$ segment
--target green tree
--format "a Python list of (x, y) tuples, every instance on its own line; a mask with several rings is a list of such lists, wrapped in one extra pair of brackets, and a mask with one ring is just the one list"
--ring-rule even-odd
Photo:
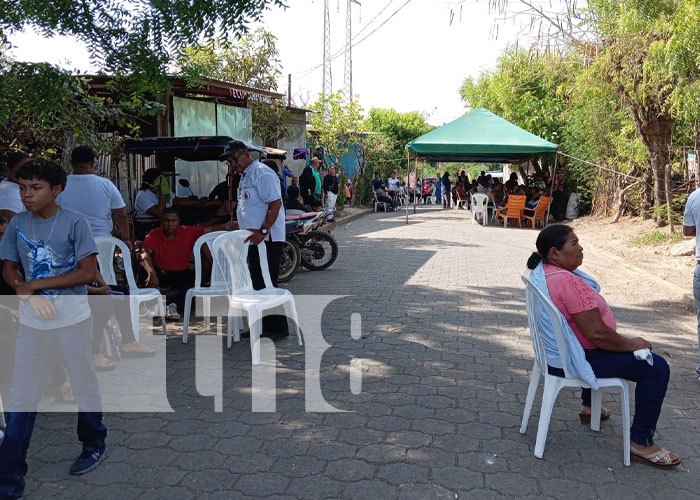
[[(210, 77), (265, 90), (276, 92), (279, 79), (282, 73), (275, 35), (263, 28), (258, 28), (254, 32), (243, 35), (237, 42), (187, 47), (181, 51), (178, 60), (179, 73), (193, 88), (202, 85), (202, 78)], [(253, 136), (262, 138), (264, 144), (274, 146), (278, 140), (286, 136), (289, 119), (289, 114), (283, 102), (278, 99), (256, 97), (251, 103)]]
[(426, 123), (425, 115), (416, 111), (401, 113), (393, 109), (371, 108), (365, 121), (364, 127), (369, 133), (362, 141), (369, 156), (366, 160), (373, 165), (373, 170), (380, 172), (383, 177), (388, 176), (392, 170), (401, 170), (406, 161), (406, 152), (405, 147), (408, 142), (430, 131), (434, 128)]
[(137, 0), (114, 1), (110, 0), (0, 0), (0, 33), (8, 34), (31, 27), (36, 28), (43, 36), (72, 35), (84, 43), (90, 52), (92, 61), (107, 73), (119, 75), (132, 75), (135, 90), (158, 94), (168, 88), (167, 70), (179, 49), (189, 45), (237, 36), (246, 31), (249, 24), (260, 19), (262, 12), (271, 6), (283, 6), (282, 0), (195, 0), (185, 1)]
[[(661, 205), (670, 206), (670, 195), (666, 189), (668, 170), (671, 160), (670, 144), (675, 121), (674, 106), (687, 88), (693, 87), (700, 77), (700, 58), (697, 47), (700, 37), (700, 17), (697, 1), (691, 0), (593, 0), (585, 10), (577, 10), (573, 1), (564, 0), (564, 16), (555, 16), (527, 0), (520, 0), (532, 9), (532, 14), (552, 26), (552, 32), (560, 37), (563, 53), (575, 51), (593, 76), (589, 81), (616, 94), (633, 119), (637, 134), (646, 149), (648, 166), (643, 185), (643, 214), (649, 214), (652, 197), (658, 222), (662, 224)], [(653, 194), (645, 187), (653, 182)]]
[(325, 96), (320, 96), (316, 102), (310, 107), (311, 112), (310, 123), (314, 130), (312, 136), (316, 148), (322, 148), (329, 162), (335, 165), (339, 164), (341, 157), (351, 153), (355, 146), (359, 144), (364, 130), (363, 109), (356, 98), (348, 103), (344, 98), (343, 91)]
[(105, 153), (111, 153), (122, 138), (119, 134), (106, 136), (100, 132), (117, 130), (124, 134), (134, 134), (138, 132), (141, 115), (155, 115), (161, 107), (158, 103), (134, 97), (102, 97), (89, 93), (88, 82), (57, 67), (46, 64), (34, 64), (14, 61), (0, 54), (0, 149), (7, 151), (17, 149), (38, 155), (55, 157), (64, 153), (67, 146), (78, 143), (88, 144)]

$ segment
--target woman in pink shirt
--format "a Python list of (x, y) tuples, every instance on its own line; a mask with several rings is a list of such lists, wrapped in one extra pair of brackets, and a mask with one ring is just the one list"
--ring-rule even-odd
[[(536, 242), (537, 250), (528, 261), (528, 268), (534, 269), (539, 265), (543, 266), (548, 291), (552, 301), (564, 316), (584, 350), (588, 362), (598, 378), (618, 377), (636, 382), (635, 399), (635, 414), (630, 432), (631, 442), (630, 449), (633, 461), (661, 467), (674, 467), (681, 463), (680, 457), (654, 443), (653, 437), (667, 388), (670, 372), (668, 365), (662, 357), (652, 352), (654, 365), (649, 365), (646, 360), (637, 360), (632, 352), (639, 349), (652, 348), (651, 344), (641, 337), (631, 338), (618, 334), (616, 321), (604, 298), (592, 288), (579, 276), (573, 273), (581, 264), (583, 259), (583, 250), (574, 232), (570, 227), (562, 225), (552, 225), (541, 231)], [(582, 395), (581, 422), (590, 423), (590, 390), (584, 389)], [(549, 366), (549, 374), (564, 376), (563, 370)], [(601, 416), (602, 421), (610, 417), (610, 411), (603, 408)]]

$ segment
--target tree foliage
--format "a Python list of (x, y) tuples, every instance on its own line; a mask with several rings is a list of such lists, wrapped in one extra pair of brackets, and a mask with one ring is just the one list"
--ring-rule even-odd
[(371, 108), (365, 122), (365, 129), (371, 133), (362, 140), (368, 153), (367, 161), (372, 165), (372, 171), (379, 171), (384, 178), (394, 170), (400, 170), (406, 163), (406, 144), (412, 140), (430, 131), (433, 127), (427, 124), (425, 114), (415, 111), (401, 113), (393, 109)]
[[(697, 94), (700, 75), (700, 55), (697, 50), (700, 39), (700, 20), (697, 1), (691, 0), (591, 0), (584, 9), (578, 9), (573, 0), (560, 0), (561, 11), (555, 16), (539, 4), (519, 0), (530, 9), (534, 26), (549, 25), (550, 29), (541, 30), (537, 40), (546, 44), (532, 47), (531, 51), (504, 55), (495, 71), (476, 81), (466, 81), (461, 90), (462, 97), (471, 102), (489, 102), (493, 110), (529, 130), (563, 146), (571, 153), (644, 179), (639, 183), (642, 214), (656, 213), (658, 222), (663, 222), (660, 207), (668, 202), (665, 183), (669, 165), (675, 164), (671, 145), (674, 139), (686, 140), (690, 136), (697, 138), (700, 131), (696, 116), (700, 106)], [(568, 166), (583, 181), (591, 199), (600, 189), (597, 179), (607, 175), (579, 164)], [(674, 132), (675, 123), (683, 123), (687, 130)], [(553, 41), (558, 49), (551, 51)], [(546, 135), (557, 132), (558, 137)]]
[(237, 36), (246, 31), (249, 24), (258, 20), (265, 9), (271, 6), (283, 6), (282, 0), (200, 0), (178, 1), (144, 0), (0, 0), (0, 33), (9, 33), (31, 27), (36, 28), (43, 36), (72, 35), (84, 43), (90, 52), (91, 59), (103, 72), (119, 75), (132, 75), (135, 89), (157, 94), (168, 88), (167, 72), (169, 65), (175, 59), (179, 49), (189, 45)]
[(114, 135), (106, 136), (101, 133), (108, 125), (110, 131), (120, 130), (127, 134), (136, 134), (143, 115), (154, 115), (161, 106), (157, 103), (124, 93), (117, 92), (114, 97), (102, 97), (89, 94), (87, 81), (52, 65), (17, 62), (0, 54), (0, 149), (7, 151), (15, 149), (43, 156), (60, 156), (65, 146), (78, 143), (89, 144), (99, 151), (111, 152), (121, 138)]
[[(190, 46), (183, 49), (178, 58), (179, 74), (188, 81), (189, 86), (196, 87), (202, 84), (202, 78), (207, 77), (219, 79), (238, 84), (276, 92), (281, 73), (281, 64), (274, 34), (262, 28), (258, 28), (254, 32), (243, 35), (237, 42)], [(258, 96), (251, 102), (253, 136), (262, 138), (263, 144), (274, 146), (278, 140), (286, 136), (289, 119), (289, 114), (283, 102), (278, 99), (265, 98)]]
[(339, 164), (341, 157), (351, 153), (360, 142), (362, 135), (365, 130), (364, 123), (363, 109), (356, 98), (349, 102), (344, 98), (343, 91), (328, 95), (321, 95), (318, 99), (310, 108), (312, 112), (309, 121), (314, 130), (311, 138), (316, 148), (323, 148), (328, 161), (332, 164)]

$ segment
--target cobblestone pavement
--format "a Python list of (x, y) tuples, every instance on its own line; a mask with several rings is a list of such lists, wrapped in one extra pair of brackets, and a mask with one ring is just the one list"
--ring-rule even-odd
[[(693, 332), (674, 323), (658, 300), (663, 293), (650, 286), (649, 303), (626, 303), (626, 286), (645, 286), (643, 276), (621, 276), (614, 267), (588, 253), (583, 267), (602, 278), (605, 294), (623, 330), (646, 335), (671, 363), (672, 377), (657, 434), (658, 441), (685, 458), (678, 470), (662, 471), (636, 464), (623, 467), (618, 395), (607, 392), (604, 401), (614, 412), (598, 434), (579, 424), (577, 393), (563, 390), (555, 407), (543, 461), (533, 457), (539, 397), (526, 435), (518, 432), (532, 361), (520, 275), (536, 240), (536, 231), (469, 224), (466, 211), (426, 209), (411, 217), (408, 226), (402, 214), (371, 214), (336, 230), (341, 252), (336, 265), (323, 272), (300, 271), (288, 285), (295, 295), (345, 295), (326, 307), (322, 332), (330, 346), (323, 357), (321, 383), (325, 399), (346, 413), (305, 413), (304, 353), (291, 337), (277, 344), (277, 412), (252, 413), (250, 353), (246, 339), (223, 353), (224, 381), (223, 412), (215, 412), (213, 398), (200, 396), (194, 385), (194, 348), (201, 335), (184, 346), (177, 337), (167, 340), (168, 395), (175, 412), (106, 414), (111, 455), (99, 469), (78, 479), (69, 477), (66, 470), (79, 451), (74, 431), (74, 414), (40, 414), (30, 452), (27, 498), (164, 499), (336, 499), (561, 498), (668, 499), (697, 498), (700, 491), (699, 388), (692, 371), (697, 357)], [(363, 358), (363, 384), (359, 395), (350, 390), (350, 359)], [(362, 339), (351, 338), (351, 313), (360, 312)], [(130, 370), (142, 360), (123, 360), (117, 370)]]

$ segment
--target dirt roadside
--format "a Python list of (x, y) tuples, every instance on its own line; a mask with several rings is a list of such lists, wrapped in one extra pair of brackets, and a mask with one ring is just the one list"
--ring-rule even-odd
[(592, 273), (600, 282), (606, 298), (613, 294), (616, 302), (632, 307), (652, 308), (673, 323), (690, 333), (696, 334), (696, 308), (692, 293), (692, 280), (695, 264), (695, 256), (676, 257), (670, 256), (670, 249), (676, 242), (653, 245), (641, 245), (634, 239), (657, 230), (669, 234), (669, 228), (657, 228), (653, 221), (643, 221), (638, 218), (623, 218), (613, 225), (610, 218), (584, 217), (574, 221), (570, 224), (578, 236), (584, 248), (584, 264), (582, 268)]

